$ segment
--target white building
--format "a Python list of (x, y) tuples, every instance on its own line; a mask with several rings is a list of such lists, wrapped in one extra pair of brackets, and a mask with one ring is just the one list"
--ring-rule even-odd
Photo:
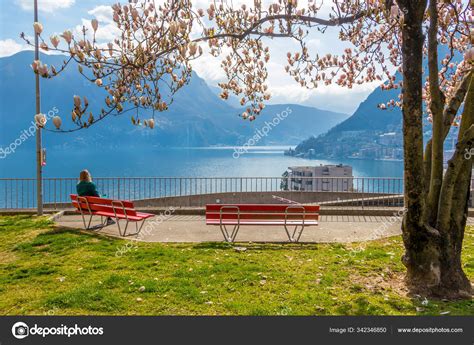
[(344, 192), (351, 191), (353, 190), (353, 181), (352, 166), (339, 164), (340, 165), (302, 166), (288, 167), (288, 190), (313, 191)]

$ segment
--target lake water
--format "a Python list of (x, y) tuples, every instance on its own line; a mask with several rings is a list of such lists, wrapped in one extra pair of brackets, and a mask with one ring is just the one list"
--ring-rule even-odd
[[(402, 177), (403, 171), (403, 163), (394, 161), (359, 160), (351, 159), (323, 160), (313, 160), (284, 156), (283, 153), (288, 147), (271, 146), (273, 147), (255, 147), (237, 158), (233, 147), (207, 148), (152, 148), (145, 150), (128, 150), (82, 151), (48, 150), (47, 165), (44, 170), (44, 177), (76, 177), (81, 169), (88, 169), (93, 176), (110, 177), (138, 177), (159, 176), (174, 177), (279, 177), (289, 166), (329, 164), (347, 164), (352, 166), (354, 176), (367, 177)], [(35, 153), (23, 150), (0, 160), (0, 177), (22, 177), (26, 178), (35, 176)]]

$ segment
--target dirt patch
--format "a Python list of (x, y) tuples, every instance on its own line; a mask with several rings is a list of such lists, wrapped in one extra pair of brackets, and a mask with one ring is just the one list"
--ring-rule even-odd
[(356, 286), (360, 286), (364, 289), (372, 293), (377, 293), (392, 292), (397, 294), (397, 295), (406, 297), (410, 293), (405, 283), (405, 274), (401, 272), (393, 272), (389, 269), (385, 269), (382, 273), (374, 275), (363, 276), (357, 275), (351, 275), (350, 280)]
[(0, 251), (0, 262), (3, 264), (8, 264), (16, 261), (17, 260), (17, 256), (14, 253), (10, 252), (6, 252), (2, 251), (1, 253)]

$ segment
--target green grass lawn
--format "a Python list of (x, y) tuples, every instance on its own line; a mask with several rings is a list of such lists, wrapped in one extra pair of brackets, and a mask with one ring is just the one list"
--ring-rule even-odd
[[(97, 315), (352, 315), (439, 315), (447, 312), (451, 315), (474, 315), (474, 301), (430, 301), (407, 296), (403, 281), (404, 267), (399, 260), (403, 250), (400, 237), (366, 243), (301, 245), (289, 244), (246, 244), (232, 245), (224, 243), (176, 244), (138, 243), (105, 237), (97, 234), (57, 228), (45, 219), (26, 216), (0, 217), (0, 311), (2, 315)], [(464, 268), (470, 279), (474, 281), (474, 229), (467, 229), (463, 255)], [(247, 248), (239, 251), (235, 246)]]

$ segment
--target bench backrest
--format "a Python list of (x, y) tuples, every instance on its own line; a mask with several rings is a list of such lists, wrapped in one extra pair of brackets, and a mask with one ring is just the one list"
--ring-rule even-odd
[(317, 205), (299, 205), (277, 204), (208, 204), (206, 207), (206, 220), (217, 219), (239, 219), (250, 219), (255, 220), (259, 219), (266, 220), (281, 220), (286, 218), (290, 220), (293, 219), (302, 219), (303, 217), (307, 220), (318, 220), (320, 207)]
[(82, 197), (77, 196), (79, 195), (72, 194), (70, 195), (72, 203), (75, 208), (80, 211), (82, 209), (83, 212), (89, 212), (89, 207), (92, 212), (96, 212), (100, 211), (105, 212), (114, 213), (114, 207), (116, 213), (122, 215), (135, 216), (137, 215), (133, 202), (129, 201), (116, 200), (90, 196)]

